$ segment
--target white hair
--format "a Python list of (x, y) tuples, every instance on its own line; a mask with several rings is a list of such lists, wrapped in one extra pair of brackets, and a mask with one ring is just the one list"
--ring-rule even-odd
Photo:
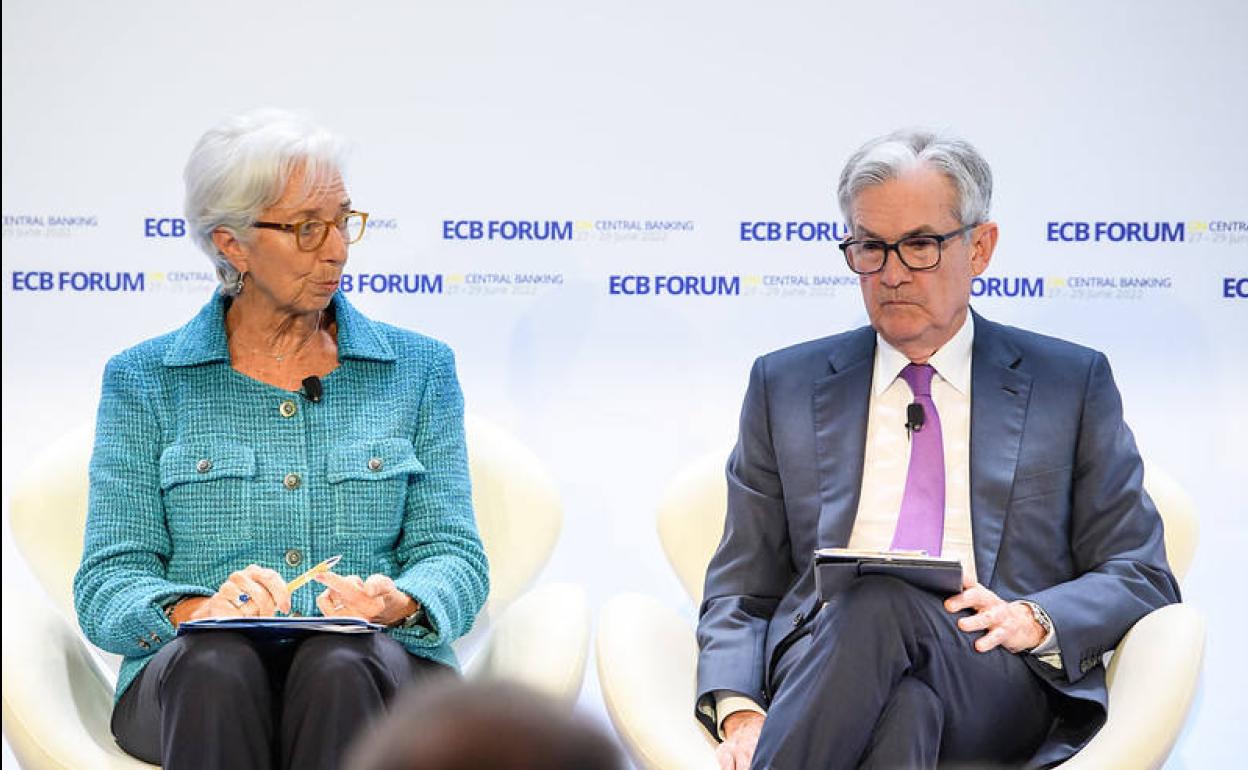
[(992, 177), (989, 165), (972, 145), (965, 140), (920, 129), (904, 129), (868, 141), (851, 156), (844, 166), (838, 186), (838, 202), (847, 222), (852, 225), (852, 205), (855, 198), (864, 188), (888, 181), (917, 166), (926, 165), (946, 175), (954, 185), (956, 194), (954, 216), (964, 225), (979, 224), (988, 220), (992, 193)]
[(186, 192), (185, 212), (191, 237), (213, 262), (225, 294), (235, 294), (239, 273), (218, 250), (212, 239), (212, 233), (220, 227), (244, 241), (261, 212), (279, 200), (295, 171), (303, 170), (303, 184), (310, 192), (340, 170), (347, 146), (342, 140), (302, 115), (275, 109), (261, 109), (230, 118), (206, 132), (193, 148), (184, 172)]

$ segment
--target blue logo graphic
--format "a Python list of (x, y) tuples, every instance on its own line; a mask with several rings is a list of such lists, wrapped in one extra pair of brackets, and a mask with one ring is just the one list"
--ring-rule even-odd
[(149, 238), (175, 238), (184, 237), (186, 233), (186, 221), (181, 218), (156, 218), (150, 217), (144, 219), (144, 237)]
[(1225, 277), (1222, 283), (1222, 297), (1229, 299), (1248, 299), (1248, 278), (1244, 277)]
[(1186, 227), (1184, 222), (1145, 222), (1099, 221), (1095, 222), (1079, 221), (1060, 222), (1050, 221), (1047, 225), (1046, 239), (1050, 242), (1182, 242), (1186, 239)]
[(741, 294), (741, 276), (708, 275), (610, 275), (608, 283), (609, 294), (618, 295), (719, 296), (737, 296)]
[(360, 273), (354, 274), (344, 273), (340, 279), (339, 287), (344, 293), (403, 294), (442, 294), (444, 289), (444, 279), (442, 274), (397, 273)]
[(516, 241), (573, 241), (573, 220), (487, 220), (442, 220), (442, 236), (444, 240), (493, 240)]
[(739, 240), (744, 241), (781, 242), (820, 242), (831, 243), (841, 241), (849, 237), (849, 229), (847, 225), (835, 222), (817, 221), (741, 221), (739, 225)]
[(692, 233), (696, 227), (692, 220), (663, 219), (604, 219), (498, 220), (456, 219), (442, 220), (442, 239), (460, 241), (524, 241), (547, 242), (555, 241), (654, 242), (667, 240), (671, 236)]
[(141, 272), (105, 272), (63, 271), (54, 273), (49, 271), (11, 271), (11, 291), (42, 292), (140, 292), (145, 290), (145, 275)]
[(1132, 276), (1076, 275), (1072, 276), (1036, 276), (976, 277), (972, 279), (971, 296), (979, 298), (1026, 300), (1038, 299), (1051, 300), (1138, 300), (1171, 290), (1174, 282), (1170, 276)]
[(973, 277), (971, 284), (971, 296), (976, 297), (990, 297), (1031, 298), (1044, 296), (1044, 277), (991, 277)]

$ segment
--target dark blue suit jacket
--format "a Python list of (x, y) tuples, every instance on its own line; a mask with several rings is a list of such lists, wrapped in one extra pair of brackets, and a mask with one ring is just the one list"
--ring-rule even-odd
[[(1033, 761), (1041, 765), (1068, 757), (1103, 725), (1107, 699), (1102, 657), (1142, 615), (1178, 599), (1178, 588), (1166, 561), (1161, 520), (1142, 486), (1142, 464), (1105, 356), (1077, 345), (987, 321), (976, 314), (972, 364), (970, 447), (971, 514), (976, 567), (980, 581), (1007, 601), (1025, 597), (1042, 605), (1054, 622), (1065, 666), (1060, 672), (1026, 656), (1033, 669), (1061, 693), (1058, 722)], [(708, 568), (699, 626), (698, 703), (719, 689), (734, 690), (766, 705), (772, 668), (791, 642), (804, 633), (818, 606), (811, 566), (815, 548), (847, 545), (859, 502), (876, 336), (868, 327), (769, 353), (755, 362), (741, 415), (739, 439), (727, 466), (728, 508), (723, 539)]]

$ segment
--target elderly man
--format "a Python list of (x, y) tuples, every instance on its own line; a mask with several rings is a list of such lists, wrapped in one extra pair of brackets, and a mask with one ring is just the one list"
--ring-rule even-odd
[[(723, 741), (717, 754), (723, 768), (932, 767), (939, 763), (1048, 765), (1070, 757), (1104, 723), (1107, 699), (1101, 658), (1143, 614), (1179, 598), (1165, 555), (1161, 522), (1142, 485), (1142, 467), (1106, 358), (1093, 350), (991, 322), (969, 309), (970, 282), (989, 266), (999, 232), (989, 218), (992, 172), (967, 142), (923, 132), (900, 132), (868, 142), (850, 158), (840, 178), (839, 202), (852, 234), (840, 247), (859, 280), (871, 326), (781, 350), (756, 360), (741, 413), (739, 439), (727, 466), (729, 498), (724, 536), (708, 570), (699, 626), (698, 718)], [(817, 596), (812, 566), (814, 549), (833, 545), (867, 549), (916, 549), (962, 560), (963, 591), (943, 597), (893, 577), (861, 576), (830, 598)], [(914, 430), (912, 402), (921, 406), (926, 421)]]

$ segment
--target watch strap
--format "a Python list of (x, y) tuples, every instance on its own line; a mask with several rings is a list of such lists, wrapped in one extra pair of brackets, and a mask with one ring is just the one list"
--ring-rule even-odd
[(396, 627), (405, 629), (414, 627), (420, 624), (424, 617), (425, 613), (422, 605), (416, 601), (416, 609), (399, 623)]
[(1036, 603), (1028, 600), (1020, 600), (1030, 609), (1033, 618), (1036, 622), (1043, 630), (1044, 636), (1040, 643), (1037, 647), (1042, 646), (1051, 636), (1053, 632), (1053, 625), (1051, 620), (1046, 611)]

